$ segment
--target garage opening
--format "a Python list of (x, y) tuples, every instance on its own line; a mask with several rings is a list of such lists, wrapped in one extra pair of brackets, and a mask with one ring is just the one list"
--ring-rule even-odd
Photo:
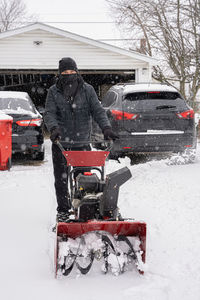
[[(23, 91), (28, 93), (32, 99), (37, 108), (41, 109), (45, 107), (45, 102), (48, 90), (56, 81), (57, 75), (57, 70), (48, 70), (44, 71), (34, 70), (0, 70), (0, 90), (15, 91)], [(80, 70), (80, 73), (85, 81), (93, 86), (100, 100), (101, 100), (109, 88), (113, 85), (122, 82), (132, 81), (135, 82), (135, 70), (122, 70), (118, 71), (114, 70)]]

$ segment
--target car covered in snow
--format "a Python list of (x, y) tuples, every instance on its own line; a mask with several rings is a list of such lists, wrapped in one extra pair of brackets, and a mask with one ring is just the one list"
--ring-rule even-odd
[(40, 160), (44, 160), (44, 142), (42, 126), (43, 120), (41, 114), (37, 110), (27, 92), (9, 91), (0, 91), (0, 111), (12, 117), (13, 118), (12, 133), (12, 153), (18, 153), (30, 154), (33, 159)]
[[(193, 109), (187, 103), (180, 93), (173, 87), (165, 84), (149, 83), (138, 84), (130, 83), (124, 83), (115, 85), (109, 89), (102, 101), (102, 105), (106, 110), (108, 115), (114, 132), (119, 135), (119, 140), (114, 141), (110, 156), (117, 157), (122, 157), (128, 155), (139, 153), (166, 152), (182, 153), (187, 149), (196, 149), (197, 136)], [(96, 141), (100, 141), (102, 137), (98, 127), (95, 123), (93, 133)], [(101, 148), (102, 143), (94, 143), (95, 148)]]

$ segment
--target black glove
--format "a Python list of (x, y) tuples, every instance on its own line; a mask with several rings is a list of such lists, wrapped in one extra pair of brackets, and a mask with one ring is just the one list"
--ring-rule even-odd
[(119, 137), (119, 136), (114, 133), (111, 128), (107, 127), (109, 128), (105, 128), (103, 131), (105, 141), (106, 140), (113, 140), (113, 141), (120, 138)]
[(52, 142), (56, 142), (54, 141), (59, 140), (61, 139), (61, 133), (59, 128), (57, 126), (55, 129), (54, 127), (51, 131), (51, 133), (50, 138)]

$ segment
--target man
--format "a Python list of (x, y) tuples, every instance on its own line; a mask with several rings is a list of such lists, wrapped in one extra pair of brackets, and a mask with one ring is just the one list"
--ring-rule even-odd
[(50, 133), (50, 138), (52, 142), (52, 152), (57, 202), (57, 222), (66, 222), (69, 218), (69, 211), (71, 207), (68, 188), (68, 173), (65, 160), (59, 148), (55, 142), (56, 140), (61, 139), (63, 147), (66, 149), (75, 150), (91, 150), (89, 145), (91, 130), (91, 117), (97, 122), (101, 129), (106, 140), (119, 138), (111, 131), (111, 126), (105, 111), (101, 105), (92, 86), (84, 82), (78, 71), (76, 63), (72, 58), (67, 57), (61, 59), (59, 62), (59, 76), (57, 82), (49, 89), (46, 101), (44, 119), (46, 126)]

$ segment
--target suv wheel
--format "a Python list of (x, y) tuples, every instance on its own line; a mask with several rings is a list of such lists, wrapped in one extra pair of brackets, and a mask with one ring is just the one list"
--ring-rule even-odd
[(39, 152), (33, 156), (33, 159), (39, 161), (43, 161), (44, 160), (45, 152), (43, 151), (44, 152)]

